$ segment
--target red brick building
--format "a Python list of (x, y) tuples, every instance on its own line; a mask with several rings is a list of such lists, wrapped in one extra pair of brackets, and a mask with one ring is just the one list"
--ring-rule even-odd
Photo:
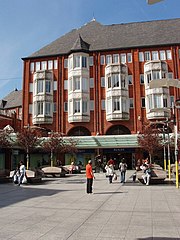
[(82, 160), (94, 157), (99, 152), (105, 160), (113, 157), (119, 161), (122, 156), (127, 157), (129, 165), (133, 165), (134, 159), (140, 157), (137, 144), (134, 140), (138, 133), (142, 132), (144, 123), (148, 120), (162, 122), (172, 118), (172, 103), (180, 97), (180, 89), (170, 85), (161, 85), (155, 88), (151, 88), (150, 83), (157, 80), (170, 79), (180, 79), (180, 19), (107, 25), (103, 25), (94, 20), (79, 28), (71, 31), (33, 54), (23, 59), (24, 63), (23, 90), (23, 113), (22, 126), (35, 125), (49, 130), (63, 133), (67, 136), (81, 136), (79, 148), (80, 150), (75, 159)]

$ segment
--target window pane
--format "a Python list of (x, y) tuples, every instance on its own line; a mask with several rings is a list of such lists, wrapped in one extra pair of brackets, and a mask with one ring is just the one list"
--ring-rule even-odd
[(102, 54), (100, 58), (101, 64), (102, 65), (106, 64), (105, 63), (105, 56), (103, 55)]
[(75, 100), (74, 103), (74, 113), (80, 113), (80, 100)]
[(68, 59), (64, 59), (64, 68), (68, 68)]
[(101, 77), (101, 87), (105, 87), (105, 77)]
[(111, 76), (108, 76), (108, 88), (111, 88)]
[(119, 54), (114, 54), (113, 57), (113, 63), (119, 63)]
[(75, 77), (73, 78), (74, 82), (74, 90), (80, 90), (80, 77)]
[(94, 88), (94, 78), (90, 78), (90, 88)]
[(38, 80), (37, 83), (37, 93), (42, 93), (43, 91), (43, 80)]
[(153, 80), (160, 79), (160, 71), (153, 71)]
[(34, 63), (33, 61), (30, 65), (30, 71), (33, 72), (34, 72)]
[(128, 75), (128, 84), (131, 85), (133, 84), (132, 75)]
[(166, 56), (165, 51), (160, 51), (160, 60), (166, 60)]
[(64, 90), (68, 90), (68, 80), (64, 80)]
[(145, 61), (150, 61), (151, 60), (151, 56), (150, 52), (146, 52), (145, 51), (144, 56)]
[(57, 69), (58, 68), (58, 64), (57, 60), (54, 60), (54, 69)]
[(83, 101), (82, 104), (82, 113), (87, 113), (87, 101)]
[(134, 107), (134, 103), (133, 98), (131, 98), (129, 99), (130, 103), (130, 108), (133, 108)]
[(64, 102), (64, 112), (68, 112), (68, 102)]
[(45, 104), (45, 115), (51, 115), (51, 103), (47, 102)]
[(128, 53), (127, 55), (127, 59), (128, 63), (131, 63), (132, 61), (132, 53)]
[(105, 110), (105, 100), (101, 100), (101, 110)]
[(159, 60), (158, 51), (152, 51), (152, 60)]
[(107, 55), (106, 58), (106, 64), (111, 64), (112, 62), (112, 56), (111, 55)]
[(140, 74), (140, 83), (143, 84), (144, 84), (144, 74)]
[(43, 102), (37, 102), (37, 115), (43, 115)]
[(144, 53), (143, 52), (139, 52), (139, 62), (144, 62)]
[(120, 55), (121, 59), (121, 63), (126, 63), (126, 54), (122, 54)]
[(53, 62), (54, 61), (50, 60), (48, 62), (48, 70), (54, 69), (53, 68)]
[(89, 59), (89, 66), (93, 66), (94, 62), (93, 61), (93, 56), (90, 56)]
[(83, 91), (87, 91), (88, 89), (88, 82), (87, 78), (82, 78), (82, 89)]
[(40, 62), (36, 62), (36, 71), (40, 70)]
[(145, 98), (141, 98), (141, 107), (144, 108), (145, 106)]
[(80, 66), (80, 56), (75, 56), (74, 59), (74, 68), (79, 68)]
[(162, 107), (161, 104), (161, 96), (159, 95), (154, 95), (154, 108), (161, 108)]
[(171, 50), (167, 50), (166, 52), (167, 56), (167, 59), (170, 60), (172, 59)]
[(43, 70), (47, 70), (47, 62), (46, 61), (42, 61), (41, 64), (41, 69)]
[(120, 109), (120, 98), (114, 98), (113, 101), (113, 111), (119, 111)]
[(83, 56), (82, 57), (82, 68), (87, 68), (87, 57)]
[(112, 83), (113, 87), (119, 87), (119, 74), (112, 74)]
[(50, 81), (46, 81), (45, 84), (46, 93), (50, 93), (51, 91), (51, 82)]

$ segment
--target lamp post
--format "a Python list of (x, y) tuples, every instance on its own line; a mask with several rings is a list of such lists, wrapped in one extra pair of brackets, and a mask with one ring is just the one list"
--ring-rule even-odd
[(163, 124), (163, 143), (164, 157), (164, 170), (166, 171), (167, 170), (166, 167), (166, 145), (165, 142), (166, 144), (165, 140), (166, 142), (165, 134), (165, 127)]
[(176, 177), (176, 188), (179, 188), (179, 178), (178, 163), (178, 144), (177, 146), (178, 136), (177, 125), (176, 116), (176, 112), (175, 110), (180, 108), (180, 105), (177, 104), (180, 103), (180, 99), (177, 99), (174, 103), (173, 109), (174, 121), (174, 140), (175, 138), (174, 142), (175, 146), (174, 145), (175, 151), (175, 161)]

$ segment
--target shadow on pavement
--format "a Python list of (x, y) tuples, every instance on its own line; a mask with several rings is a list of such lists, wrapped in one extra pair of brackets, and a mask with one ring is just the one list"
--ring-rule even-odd
[(137, 238), (137, 240), (180, 240), (180, 238), (176, 238), (166, 237), (149, 237), (147, 238)]
[(1, 186), (0, 191), (0, 208), (4, 207), (24, 201), (28, 199), (35, 198), (37, 198), (41, 196), (51, 196), (61, 192), (68, 191), (68, 190), (42, 189), (38, 188), (31, 188), (29, 185), (28, 187), (18, 186), (8, 184), (4, 184), (4, 185), (3, 189)]

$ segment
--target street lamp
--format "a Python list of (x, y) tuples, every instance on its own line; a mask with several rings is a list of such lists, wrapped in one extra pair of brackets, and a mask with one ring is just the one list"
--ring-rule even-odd
[(178, 163), (178, 144), (177, 146), (178, 138), (177, 124), (176, 117), (176, 112), (175, 110), (180, 108), (180, 105), (177, 104), (180, 104), (180, 99), (177, 99), (174, 103), (173, 109), (174, 121), (174, 138), (175, 138), (174, 142), (175, 146), (174, 145), (175, 149), (175, 160), (176, 176), (176, 188), (179, 188), (179, 178)]
[(163, 124), (163, 143), (164, 157), (164, 169), (166, 172), (166, 144), (165, 131), (165, 127)]

